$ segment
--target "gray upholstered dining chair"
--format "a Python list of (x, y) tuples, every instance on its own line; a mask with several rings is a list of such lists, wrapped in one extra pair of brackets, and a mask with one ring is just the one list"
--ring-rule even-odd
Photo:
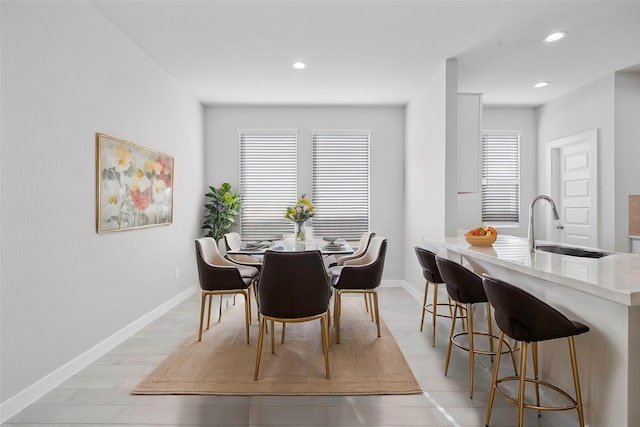
[(267, 321), (271, 321), (271, 346), (274, 353), (274, 322), (290, 323), (305, 322), (319, 319), (321, 324), (321, 334), (325, 365), (325, 377), (330, 379), (330, 373), (328, 351), (328, 321), (329, 301), (331, 296), (330, 287), (320, 252), (316, 251), (284, 252), (266, 251), (264, 258), (263, 266), (257, 286), (258, 300), (258, 306), (261, 314), (254, 379), (258, 379), (264, 335)]
[(222, 314), (222, 295), (239, 294), (243, 295), (245, 300), (246, 335), (247, 345), (249, 341), (249, 327), (251, 320), (251, 297), (249, 289), (259, 273), (257, 269), (247, 266), (237, 265), (226, 259), (219, 253), (217, 245), (214, 239), (209, 236), (195, 240), (197, 266), (201, 291), (201, 303), (198, 341), (202, 340), (203, 322), (207, 298), (209, 303), (207, 322), (207, 331), (210, 326), (212, 295), (220, 295), (219, 322)]
[(384, 266), (387, 244), (387, 239), (376, 235), (372, 240), (364, 256), (356, 259), (346, 261), (342, 266), (331, 267), (328, 272), (331, 278), (332, 285), (335, 291), (334, 304), (334, 322), (336, 334), (336, 343), (340, 343), (340, 332), (341, 298), (343, 293), (362, 293), (365, 295), (372, 295), (372, 303), (370, 308), (377, 326), (377, 334), (380, 338), (380, 320), (379, 316), (377, 288), (381, 283)]
[[(260, 270), (262, 263), (261, 259), (251, 255), (239, 254), (226, 254), (225, 257), (235, 263), (248, 266), (254, 267)], [(232, 250), (237, 250), (241, 249), (242, 245), (241, 237), (239, 233), (235, 232), (230, 232), (223, 235), (225, 246), (227, 251)]]
[(354, 254), (338, 256), (332, 255), (325, 257), (324, 262), (327, 269), (336, 265), (341, 266), (347, 261), (358, 258), (363, 257), (372, 239), (377, 234), (374, 232), (364, 232), (360, 239), (358, 246), (353, 253)]

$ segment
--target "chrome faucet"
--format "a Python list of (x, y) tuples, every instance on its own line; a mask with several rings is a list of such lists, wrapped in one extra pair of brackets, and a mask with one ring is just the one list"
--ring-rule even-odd
[(531, 201), (529, 208), (529, 217), (528, 240), (528, 244), (529, 252), (531, 253), (535, 252), (535, 247), (534, 224), (534, 206), (538, 200), (542, 199), (546, 200), (550, 203), (553, 210), (553, 215), (555, 220), (559, 220), (559, 215), (555, 204), (553, 200), (549, 196), (545, 195), (540, 195), (535, 198)]

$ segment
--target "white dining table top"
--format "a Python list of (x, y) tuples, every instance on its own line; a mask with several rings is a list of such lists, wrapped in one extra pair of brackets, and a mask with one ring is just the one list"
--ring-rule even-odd
[(313, 242), (305, 242), (304, 249), (296, 249), (295, 245), (286, 245), (281, 242), (277, 242), (269, 245), (266, 244), (258, 246), (247, 246), (243, 245), (240, 249), (232, 250), (228, 250), (226, 254), (235, 255), (263, 255), (267, 250), (280, 251), (288, 251), (288, 252), (300, 250), (319, 250), (322, 255), (345, 255), (352, 254), (354, 251), (348, 243), (345, 243), (339, 247), (333, 248), (335, 247), (327, 246), (329, 242), (323, 241), (319, 243)]

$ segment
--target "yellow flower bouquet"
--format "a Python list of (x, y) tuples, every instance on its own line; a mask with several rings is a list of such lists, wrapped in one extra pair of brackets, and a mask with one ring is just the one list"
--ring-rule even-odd
[(304, 227), (304, 223), (309, 219), (315, 215), (315, 208), (310, 199), (303, 194), (294, 206), (287, 207), (285, 218), (289, 219), (297, 224), (296, 239), (304, 241), (305, 240)]

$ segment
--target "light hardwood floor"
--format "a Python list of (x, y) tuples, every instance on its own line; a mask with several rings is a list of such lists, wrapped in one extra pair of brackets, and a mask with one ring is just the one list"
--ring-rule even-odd
[[(130, 390), (149, 373), (185, 339), (196, 332), (199, 310), (199, 292), (136, 334), (67, 381), (9, 420), (4, 426), (285, 426), (483, 426), (492, 364), (487, 359), (476, 369), (474, 398), (468, 398), (468, 353), (454, 348), (448, 377), (443, 374), (450, 320), (439, 319), (436, 347), (432, 348), (430, 326), (425, 325), (424, 333), (419, 331), (421, 304), (401, 287), (382, 287), (380, 291), (381, 316), (393, 334), (423, 389), (423, 394), (400, 396), (340, 396), (292, 397), (270, 396), (242, 397), (216, 396), (139, 396), (130, 394)], [(515, 426), (517, 417), (515, 408), (496, 396), (491, 426)], [(544, 416), (539, 419), (533, 411), (527, 411), (525, 426), (553, 427)]]

